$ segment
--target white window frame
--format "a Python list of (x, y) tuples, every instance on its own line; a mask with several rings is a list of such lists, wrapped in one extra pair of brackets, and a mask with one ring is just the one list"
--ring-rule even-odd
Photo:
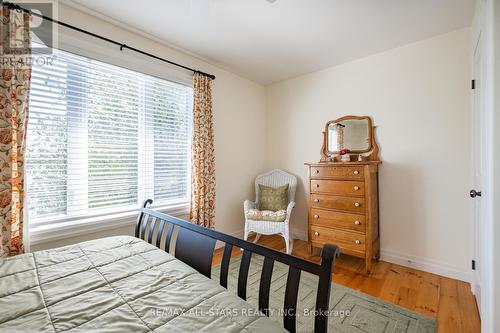
[[(58, 49), (149, 75), (192, 87), (192, 73), (169, 66), (162, 62), (152, 61), (132, 52), (123, 52), (107, 43), (96, 40), (71, 31), (59, 31)], [(34, 224), (30, 224), (27, 216), (30, 243), (34, 245), (46, 242), (125, 226), (129, 226), (134, 223), (142, 202), (138, 202), (136, 207), (120, 207), (93, 211), (86, 214), (70, 216), (58, 216), (43, 218), (38, 218)], [(186, 191), (187, 195), (185, 199), (173, 200), (165, 204), (152, 204), (151, 208), (177, 217), (188, 218), (190, 203), (191, 164), (190, 158), (187, 169), (188, 179)], [(84, 138), (76, 134), (72, 134), (68, 139), (68, 169), (73, 168), (87, 175), (87, 165), (70, 163), (70, 154), (82, 156), (82, 149), (87, 153), (87, 136)], [(147, 122), (141, 121), (138, 134), (139, 142), (138, 157), (140, 161), (144, 159), (154, 161), (154, 147), (148, 143), (148, 139), (143, 133)], [(154, 176), (154, 165), (150, 163), (147, 170), (143, 170), (143, 165), (139, 162), (139, 171), (138, 198), (153, 198), (154, 187), (144, 183), (146, 177), (140, 177), (146, 172)], [(78, 188), (80, 193), (87, 194), (88, 188), (88, 177), (77, 177), (80, 179), (72, 179), (68, 176), (68, 190), (71, 181), (73, 188)], [(72, 125), (80, 128), (80, 133), (84, 133), (87, 125), (82, 119)], [(75, 193), (68, 192), (68, 205), (67, 212), (70, 213), (70, 200), (74, 200)], [(188, 144), (188, 156), (191, 156), (192, 141), (190, 137)], [(139, 117), (143, 120), (147, 116), (141, 107)], [(154, 177), (150, 177), (150, 181), (154, 183)], [(82, 202), (80, 206), (89, 204), (86, 202)], [(29, 200), (29, 187), (27, 191), (28, 195), (26, 199)], [(187, 104), (192, 106), (192, 100)], [(152, 131), (148, 131), (152, 137)]]

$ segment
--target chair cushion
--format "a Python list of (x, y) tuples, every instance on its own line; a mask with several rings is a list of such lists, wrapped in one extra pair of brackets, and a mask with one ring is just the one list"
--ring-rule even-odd
[(281, 210), (286, 210), (288, 203), (288, 194), (289, 184), (276, 188), (271, 187), (259, 184), (260, 196), (258, 208), (262, 211), (271, 211), (275, 212)]
[(284, 222), (286, 219), (287, 214), (285, 210), (272, 211), (266, 210), (263, 211), (255, 209), (249, 209), (246, 215), (247, 219), (251, 220), (260, 221), (280, 222)]

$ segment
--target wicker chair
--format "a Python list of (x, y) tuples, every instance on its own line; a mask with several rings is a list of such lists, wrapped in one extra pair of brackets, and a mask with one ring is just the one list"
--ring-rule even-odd
[[(261, 234), (269, 235), (272, 234), (279, 234), (285, 239), (287, 255), (291, 253), (293, 248), (293, 240), (290, 236), (289, 223), (291, 214), (295, 204), (294, 199), (297, 185), (297, 181), (296, 177), (279, 169), (276, 169), (264, 174), (259, 175), (255, 180), (256, 201), (245, 200), (244, 205), (245, 224), (244, 237), (246, 241), (250, 232), (256, 232), (256, 237), (253, 243), (257, 242)], [(276, 188), (284, 185), (289, 184), (288, 195), (288, 202), (286, 218), (284, 222), (264, 221), (247, 220), (247, 214), (249, 210), (258, 207), (260, 193), (259, 184)]]

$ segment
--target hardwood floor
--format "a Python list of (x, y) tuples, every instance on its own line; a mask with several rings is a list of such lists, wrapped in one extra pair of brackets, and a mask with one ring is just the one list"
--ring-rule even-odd
[[(364, 260), (347, 256), (342, 256), (335, 262), (333, 278), (334, 282), (365, 293), (425, 315), (438, 319), (438, 333), (480, 332), (480, 320), (475, 300), (468, 283), (413, 269), (381, 261), (374, 262), (371, 275), (364, 275)], [(309, 255), (308, 245), (306, 241), (295, 240), (292, 254), (319, 263), (320, 257)], [(261, 236), (258, 243), (284, 252), (284, 240), (278, 236)], [(222, 256), (222, 248), (215, 251), (213, 265), (221, 264)], [(232, 256), (242, 255), (239, 248), (234, 248)]]

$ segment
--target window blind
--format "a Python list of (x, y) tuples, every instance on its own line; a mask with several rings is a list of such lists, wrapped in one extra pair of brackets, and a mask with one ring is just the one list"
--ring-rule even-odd
[(54, 50), (54, 62), (50, 65), (33, 64), (30, 94), (30, 110), (27, 137), (26, 178), (30, 224), (45, 223), (59, 219), (80, 217), (136, 209), (145, 198), (152, 198), (157, 205), (164, 205), (189, 202), (192, 106), (193, 92), (191, 87), (144, 74), (59, 50)]

